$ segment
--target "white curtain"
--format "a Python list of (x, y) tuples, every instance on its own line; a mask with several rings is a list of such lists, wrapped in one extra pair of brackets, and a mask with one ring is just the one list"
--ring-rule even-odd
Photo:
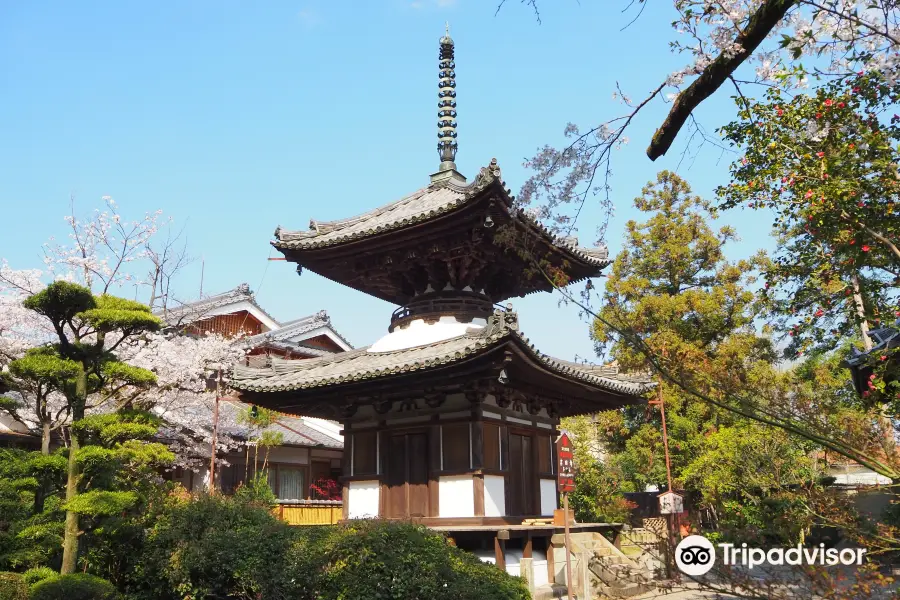
[(291, 468), (279, 467), (278, 472), (279, 483), (278, 494), (279, 499), (284, 500), (300, 500), (306, 498), (306, 490), (304, 484), (303, 470), (296, 468)]

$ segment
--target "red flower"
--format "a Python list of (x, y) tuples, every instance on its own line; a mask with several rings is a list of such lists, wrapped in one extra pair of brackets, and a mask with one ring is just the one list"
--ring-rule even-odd
[(823, 157), (825, 153), (820, 151), (816, 153), (816, 156), (821, 158), (822, 157)]
[(863, 202), (859, 202), (858, 205), (858, 207), (862, 208), (865, 207), (865, 203)]
[(839, 107), (837, 108), (843, 108), (845, 107), (845, 103), (843, 102), (839, 102), (837, 106)]
[(852, 143), (851, 143), (848, 145), (849, 149), (854, 149), (855, 147), (856, 146)]
[(822, 113), (816, 113), (815, 117), (816, 119), (820, 119), (822, 117)]
[(871, 248), (867, 245), (863, 245), (861, 248), (863, 252), (868, 252), (870, 249)]
[(827, 108), (828, 107), (832, 106), (833, 102), (833, 100), (829, 98), (824, 101), (824, 104)]
[(885, 361), (887, 360), (887, 356), (886, 355), (882, 355), (880, 358), (880, 360)]
[(780, 116), (781, 116), (785, 113), (784, 112), (782, 109), (778, 109), (777, 111), (777, 115)]
[(816, 311), (815, 316), (817, 317), (821, 317), (824, 313), (824, 311), (820, 309)]
[(855, 244), (855, 240), (850, 240), (849, 244), (850, 242), (850, 246), (851, 245)]
[(854, 87), (853, 86), (852, 91), (858, 93), (860, 90), (860, 88), (858, 87)]
[(812, 190), (808, 190), (805, 195), (805, 199), (806, 197), (807, 199), (813, 196), (814, 192)]

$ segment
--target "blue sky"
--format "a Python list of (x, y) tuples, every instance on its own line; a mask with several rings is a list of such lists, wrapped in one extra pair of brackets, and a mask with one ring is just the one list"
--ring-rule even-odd
[[(215, 293), (247, 281), (270, 312), (284, 320), (327, 309), (337, 329), (358, 346), (372, 343), (385, 332), (393, 307), (312, 274), (296, 275), (293, 264), (267, 261), (274, 228), (305, 229), (310, 219), (327, 220), (351, 216), (395, 200), (425, 185), (436, 166), (437, 41), (449, 20), (456, 44), (459, 126), (458, 169), (470, 178), (496, 156), (507, 183), (515, 192), (528, 175), (521, 163), (544, 144), (559, 144), (567, 121), (588, 127), (625, 110), (611, 98), (617, 81), (630, 96), (638, 99), (686, 59), (669, 53), (672, 15), (660, 4), (622, 32), (635, 13), (621, 11), (627, 3), (590, 0), (541, 3), (541, 25), (528, 8), (510, 0), (496, 17), (496, 3), (483, 0), (388, 0), (365, 2), (192, 0), (183, 2), (8, 2), (0, 5), (0, 201), (3, 210), (0, 255), (16, 268), (41, 267), (40, 246), (50, 235), (65, 235), (63, 218), (72, 194), (83, 214), (100, 205), (103, 194), (113, 196), (126, 216), (161, 209), (185, 227), (192, 253), (205, 261), (204, 292)], [(614, 157), (613, 193), (618, 208), (607, 239), (612, 254), (619, 250), (624, 221), (637, 216), (631, 201), (658, 170), (677, 168), (684, 139), (678, 140), (669, 157), (650, 163), (643, 150), (668, 106), (660, 100), (647, 108), (629, 134), (631, 143)], [(541, 350), (562, 358), (594, 357), (586, 326), (573, 307), (557, 307), (558, 299), (547, 294), (514, 301), (523, 330)], [(727, 179), (729, 157), (709, 148), (677, 170), (703, 195)], [(736, 258), (771, 245), (768, 224), (756, 213), (737, 212), (720, 220), (736, 225), (743, 240), (731, 253)], [(732, 103), (725, 88), (701, 108), (700, 119), (711, 129), (727, 121)], [(178, 281), (178, 297), (194, 298), (199, 290), (199, 259)], [(583, 242), (592, 242), (600, 211), (589, 206), (578, 230)]]

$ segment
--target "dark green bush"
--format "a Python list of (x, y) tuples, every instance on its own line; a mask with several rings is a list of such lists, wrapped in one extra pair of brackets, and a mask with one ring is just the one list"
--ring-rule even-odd
[(305, 583), (302, 590), (297, 590), (297, 598), (317, 599), (396, 598), (430, 600), (474, 600), (483, 598), (517, 600), (526, 600), (530, 597), (523, 581), (481, 561), (472, 554), (451, 546), (444, 536), (417, 525), (377, 520), (354, 522), (333, 528), (301, 529), (300, 538), (292, 551), (293, 567), (291, 572)]
[(277, 520), (266, 507), (219, 496), (205, 496), (193, 501), (179, 503), (159, 516), (147, 536), (140, 559), (124, 590), (134, 597), (149, 600), (216, 599), (277, 599), (290, 598), (291, 578), (286, 560), (296, 533), (291, 527)]
[(113, 600), (117, 599), (117, 593), (113, 585), (107, 580), (88, 574), (73, 574), (71, 575), (64, 575), (42, 581), (32, 586), (28, 600)]
[(29, 569), (22, 574), (23, 578), (28, 586), (32, 586), (41, 581), (59, 576), (59, 573), (53, 569), (44, 566)]
[(0, 572), (0, 600), (28, 600), (28, 587), (21, 574), (8, 572)]

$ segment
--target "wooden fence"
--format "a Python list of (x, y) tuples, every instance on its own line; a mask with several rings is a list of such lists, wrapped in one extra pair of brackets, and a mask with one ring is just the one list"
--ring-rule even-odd
[(290, 525), (302, 526), (309, 525), (334, 525), (342, 518), (343, 510), (342, 501), (320, 501), (313, 500), (288, 503), (282, 503), (275, 509), (278, 517)]

